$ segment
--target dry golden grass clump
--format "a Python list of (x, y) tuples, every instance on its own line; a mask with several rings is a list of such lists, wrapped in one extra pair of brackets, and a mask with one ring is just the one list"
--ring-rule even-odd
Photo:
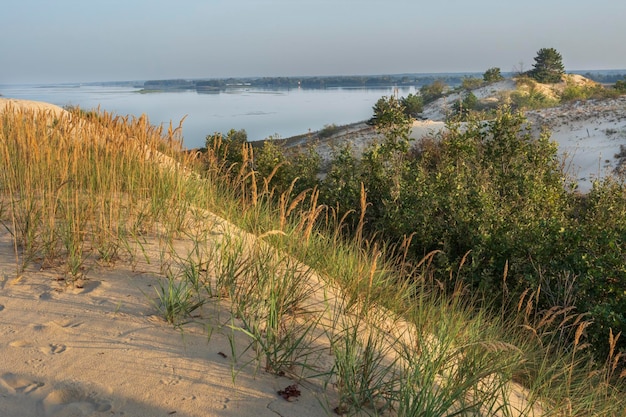
[[(612, 351), (605, 365), (590, 364), (584, 348), (585, 319), (567, 310), (536, 311), (531, 294), (526, 293), (515, 309), (495, 315), (468, 294), (461, 283), (451, 295), (432, 279), (432, 254), (417, 265), (407, 264), (402, 250), (364, 239), (360, 232), (352, 240), (343, 235), (342, 221), (329, 208), (317, 205), (317, 192), (312, 189), (292, 198), (289, 192), (277, 197), (267, 184), (259, 188), (252, 166), (252, 148), (243, 148), (244, 162), (238, 167), (225, 168), (210, 148), (201, 166), (193, 155), (182, 152), (179, 129), (164, 130), (151, 126), (146, 118), (119, 117), (100, 111), (38, 112), (10, 107), (0, 115), (0, 220), (13, 237), (17, 278), (29, 264), (62, 269), (71, 286), (89, 278), (90, 264), (135, 263), (149, 237), (161, 242), (161, 271), (155, 306), (166, 320), (183, 329), (186, 322), (207, 320), (208, 340), (212, 332), (245, 334), (249, 343), (242, 345), (231, 339), (233, 380), (242, 369), (250, 366), (292, 378), (322, 391), (328, 414), (416, 416), (624, 415), (626, 403), (616, 370), (619, 354)], [(185, 241), (185, 252), (174, 249), (173, 240)], [(574, 346), (566, 345), (568, 331), (576, 337)], [(191, 315), (196, 311), (211, 311), (211, 317)], [(367, 208), (367, 194), (362, 190), (362, 207)]]

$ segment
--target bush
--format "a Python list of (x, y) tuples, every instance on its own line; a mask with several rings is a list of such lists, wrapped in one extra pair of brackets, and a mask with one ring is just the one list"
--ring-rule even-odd
[(447, 87), (445, 83), (440, 80), (436, 80), (431, 84), (422, 86), (420, 89), (421, 96), (422, 96), (424, 104), (427, 104), (433, 102), (439, 98), (443, 96), (444, 92)]
[(231, 129), (224, 135), (218, 132), (207, 136), (205, 142), (205, 147), (212, 150), (226, 161), (227, 161), (229, 165), (236, 164), (241, 164), (243, 160), (243, 149), (247, 144), (247, 132), (243, 129), (239, 130)]
[[(518, 89), (511, 94), (511, 100), (514, 108), (527, 110), (532, 109), (544, 108), (554, 106), (558, 104), (558, 100), (552, 99), (542, 92), (538, 87), (536, 81), (528, 77), (519, 77), (517, 80)], [(526, 92), (518, 87), (528, 87)]]
[(453, 112), (452, 118), (456, 118), (460, 121), (462, 120), (466, 120), (472, 111), (477, 109), (478, 105), (478, 99), (471, 91), (464, 96), (463, 100), (459, 100), (453, 104), (452, 110)]
[(488, 69), (483, 75), (483, 79), (485, 83), (494, 83), (500, 81), (501, 81), (505, 78), (501, 75), (501, 71), (499, 67), (495, 67)]
[[(320, 202), (336, 209), (336, 217), (343, 220), (341, 230), (391, 245), (405, 248), (407, 258), (417, 263), (434, 250), (432, 276), (453, 292), (457, 278), (495, 304), (518, 298), (527, 291), (534, 291), (533, 302), (537, 308), (548, 310), (556, 305), (573, 308), (593, 322), (586, 331), (597, 358), (606, 357), (609, 350), (607, 343), (609, 328), (615, 334), (626, 331), (626, 242), (626, 185), (617, 181), (598, 182), (587, 197), (569, 194), (556, 144), (545, 134), (538, 137), (531, 135), (523, 115), (505, 108), (498, 110), (493, 120), (487, 122), (471, 119), (465, 124), (448, 124), (448, 132), (421, 142), (407, 152), (403, 136), (394, 136), (389, 132), (402, 132), (399, 127), (388, 127), (385, 142), (372, 144), (358, 159), (347, 145), (335, 151), (326, 176), (320, 184)], [(307, 155), (287, 158), (276, 144), (267, 142), (255, 161), (259, 177), (271, 177), (270, 185), (281, 191), (288, 190), (293, 178), (299, 177), (293, 192), (317, 185), (318, 160)], [(619, 338), (615, 348), (625, 350), (626, 343)]]
[(291, 189), (291, 192), (296, 195), (305, 190), (313, 188), (318, 185), (317, 175), (320, 168), (320, 156), (310, 147), (307, 152), (299, 152), (294, 156), (288, 156), (278, 143), (272, 140), (266, 140), (261, 149), (256, 151), (254, 157), (255, 174), (257, 181), (257, 188), (263, 190), (266, 186), (268, 191), (274, 190), (273, 195), (277, 196)]
[[(626, 333), (626, 258), (626, 245), (621, 237), (626, 236), (626, 186), (614, 184), (597, 184), (588, 198), (580, 198), (568, 193), (556, 144), (546, 135), (534, 138), (526, 129), (522, 114), (500, 109), (491, 122), (469, 121), (465, 128), (451, 123), (449, 133), (421, 142), (408, 153), (401, 156), (382, 153), (379, 147), (372, 147), (359, 161), (346, 149), (336, 155), (324, 184), (322, 197), (327, 205), (344, 207), (341, 214), (357, 209), (347, 224), (354, 226), (361, 215), (365, 221), (365, 230), (389, 242), (400, 244), (410, 235), (410, 253), (416, 262), (432, 251), (439, 251), (434, 260), (436, 277), (443, 283), (452, 283), (449, 279), (452, 272), (493, 301), (517, 298), (527, 289), (536, 291), (535, 304), (548, 310), (557, 303), (569, 303), (594, 322), (587, 331), (597, 357), (604, 357), (608, 351), (607, 341), (609, 328)], [(361, 182), (366, 192), (369, 205), (366, 213), (358, 212)], [(626, 349), (626, 344), (620, 340), (617, 348)], [(506, 282), (501, 278), (506, 271)], [(562, 288), (571, 288), (567, 294)]]
[(461, 87), (466, 90), (472, 90), (480, 87), (483, 85), (483, 81), (479, 78), (473, 77), (463, 77)]
[(614, 89), (621, 93), (626, 93), (626, 80), (619, 80), (615, 82)]
[(561, 100), (565, 102), (570, 101), (593, 99), (614, 98), (618, 95), (613, 91), (605, 88), (601, 85), (597, 84), (591, 85), (577, 85), (572, 83), (568, 83), (561, 94)]
[(326, 125), (319, 131), (318, 136), (321, 138), (326, 138), (330, 137), (335, 134), (339, 131), (339, 127), (335, 124), (329, 124), (331, 125)]
[(401, 105), (403, 106), (405, 115), (412, 118), (417, 118), (423, 111), (423, 101), (421, 96), (413, 94), (409, 94), (409, 95), (401, 99)]

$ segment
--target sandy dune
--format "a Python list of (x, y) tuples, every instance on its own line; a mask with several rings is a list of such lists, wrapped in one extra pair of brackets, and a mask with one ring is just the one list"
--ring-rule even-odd
[(618, 160), (615, 155), (619, 153), (621, 145), (626, 145), (626, 96), (617, 99), (598, 101), (591, 100), (584, 103), (578, 102), (552, 109), (545, 109), (528, 112), (527, 117), (537, 126), (545, 126), (551, 133), (551, 139), (558, 143), (560, 152), (565, 157), (566, 167), (570, 175), (577, 180), (580, 192), (589, 192), (593, 181), (613, 172), (617, 166)]

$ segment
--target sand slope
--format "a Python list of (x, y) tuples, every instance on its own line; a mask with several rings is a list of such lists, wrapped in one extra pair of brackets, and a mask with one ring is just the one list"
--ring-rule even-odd
[[(240, 348), (248, 342), (223, 326), (226, 315), (220, 317), (218, 305), (205, 305), (200, 324), (185, 325), (182, 333), (157, 315), (152, 302), (158, 275), (158, 244), (150, 242), (147, 250), (153, 257), (151, 264), (141, 261), (134, 268), (120, 264), (114, 267), (93, 266), (82, 289), (75, 289), (58, 280), (64, 274), (53, 269), (39, 270), (35, 263), (16, 279), (13, 251), (10, 236), (5, 232), (0, 238), (0, 415), (17, 417), (56, 416), (236, 416), (284, 416), (323, 415), (324, 411), (314, 393), (301, 387), (302, 395), (297, 402), (286, 402), (276, 392), (294, 383), (289, 379), (268, 374), (250, 367), (238, 373), (233, 384), (232, 354), (228, 337), (234, 335)], [(215, 327), (209, 341), (207, 337), (207, 322)]]

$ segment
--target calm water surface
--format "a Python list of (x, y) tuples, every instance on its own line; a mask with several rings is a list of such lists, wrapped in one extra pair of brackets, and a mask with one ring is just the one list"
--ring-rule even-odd
[[(369, 89), (354, 88), (266, 90), (248, 88), (233, 90), (212, 94), (201, 94), (192, 91), (140, 94), (138, 89), (125, 87), (83, 86), (26, 86), (0, 86), (0, 93), (5, 97), (43, 101), (61, 106), (76, 105), (84, 109), (99, 108), (120, 115), (140, 115), (145, 113), (153, 124), (168, 124), (171, 120), (175, 127), (183, 117), (187, 116), (183, 124), (184, 145), (188, 148), (203, 146), (207, 135), (216, 132), (226, 132), (232, 128), (246, 130), (251, 141), (264, 139), (272, 135), (287, 137), (320, 129), (329, 124), (341, 125), (368, 119), (372, 114), (372, 107), (381, 96), (394, 94), (394, 87)], [(412, 89), (400, 89), (399, 94), (403, 96), (415, 91)]]

